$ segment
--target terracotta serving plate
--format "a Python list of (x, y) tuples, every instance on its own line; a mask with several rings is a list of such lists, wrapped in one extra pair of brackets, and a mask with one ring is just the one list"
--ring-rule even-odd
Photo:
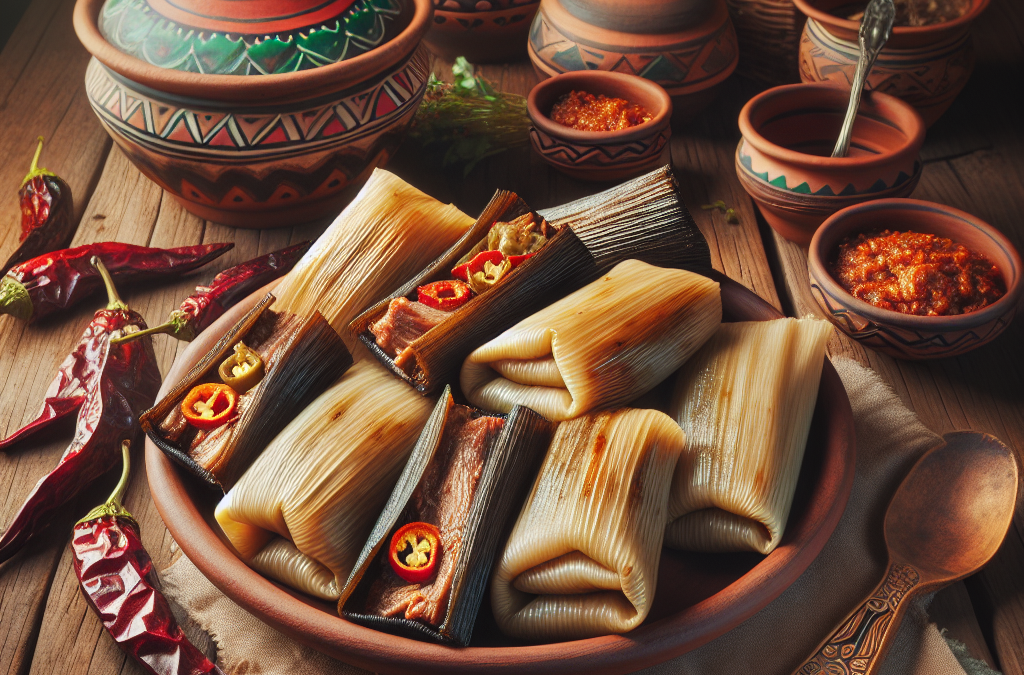
[[(501, 672), (613, 674), (630, 672), (671, 659), (706, 643), (744, 621), (781, 594), (814, 560), (835, 528), (846, 505), (854, 475), (854, 443), (852, 413), (844, 387), (832, 365), (826, 361), (807, 448), (788, 525), (781, 545), (767, 557), (754, 554), (703, 554), (663, 551), (655, 600), (650, 616), (639, 628), (627, 634), (560, 643), (534, 645), (518, 644), (502, 636), (495, 625), (487, 599), (483, 602), (470, 648), (454, 648), (393, 636), (347, 622), (338, 617), (333, 606), (284, 589), (247, 567), (211, 526), (213, 509), (219, 496), (190, 478), (147, 439), (146, 463), (153, 499), (166, 525), (187, 556), (225, 594), (267, 624), (305, 645), (351, 664), (384, 674)], [(175, 384), (230, 326), (256, 303), (265, 290), (248, 297), (199, 336), (172, 366), (159, 396)], [(740, 284), (716, 273), (712, 277), (721, 283), (725, 320), (769, 320), (783, 315)]]

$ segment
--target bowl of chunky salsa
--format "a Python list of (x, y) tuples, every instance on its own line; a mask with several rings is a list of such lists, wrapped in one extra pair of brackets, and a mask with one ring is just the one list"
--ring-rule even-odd
[(549, 78), (535, 86), (528, 96), (528, 112), (532, 122), (531, 144), (538, 155), (563, 173), (587, 180), (619, 180), (640, 174), (663, 164), (662, 157), (670, 137), (671, 99), (662, 87), (651, 81), (635, 76), (604, 71), (572, 71)]
[(992, 226), (971, 215), (944, 205), (912, 199), (887, 199), (844, 208), (825, 221), (812, 240), (807, 260), (812, 294), (827, 317), (846, 334), (871, 348), (905, 359), (939, 358), (965, 353), (995, 338), (1008, 326), (1015, 313), (1022, 290), (1021, 258), (1007, 238)]

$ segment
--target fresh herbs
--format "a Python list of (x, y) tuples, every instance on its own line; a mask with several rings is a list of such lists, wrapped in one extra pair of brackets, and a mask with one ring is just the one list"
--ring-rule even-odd
[(458, 57), (452, 67), (455, 83), (447, 83), (430, 76), (426, 92), (408, 136), (439, 158), (443, 166), (464, 165), (463, 174), (467, 175), (480, 160), (500, 153), (508, 149), (528, 144), (530, 123), (526, 110), (526, 99), (522, 96), (496, 91), (491, 83), (475, 73), (472, 65), (463, 57)]

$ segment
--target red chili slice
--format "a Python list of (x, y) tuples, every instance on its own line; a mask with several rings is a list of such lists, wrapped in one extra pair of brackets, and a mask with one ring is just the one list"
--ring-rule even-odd
[(508, 256), (509, 261), (512, 269), (513, 269), (521, 263), (536, 254), (536, 250), (534, 252), (526, 254), (520, 255), (514, 255)]
[(457, 280), (440, 280), (417, 288), (418, 302), (442, 311), (453, 311), (467, 302), (472, 297), (472, 291), (467, 284)]
[(463, 281), (468, 282), (471, 274), (483, 271), (487, 262), (497, 265), (501, 263), (505, 258), (504, 254), (500, 251), (496, 250), (489, 250), (481, 252), (468, 262), (454, 268), (451, 272), (452, 276)]
[(232, 416), (237, 407), (238, 395), (232, 388), (224, 384), (216, 383), (206, 383), (194, 387), (186, 396), (181, 405), (182, 412), (188, 422), (197, 428), (207, 430), (215, 428), (227, 422)]
[(392, 568), (399, 577), (410, 583), (421, 583), (433, 576), (436, 571), (441, 550), (440, 533), (434, 525), (423, 522), (413, 522), (403, 526), (393, 535), (389, 549), (389, 560)]

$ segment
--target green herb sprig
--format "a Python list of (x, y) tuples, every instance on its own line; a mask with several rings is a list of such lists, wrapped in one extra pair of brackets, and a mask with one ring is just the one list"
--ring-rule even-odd
[(735, 209), (727, 206), (725, 202), (721, 200), (718, 200), (710, 204), (705, 204), (701, 206), (701, 210), (717, 210), (725, 215), (726, 222), (730, 224), (739, 224), (739, 218)]
[(496, 91), (490, 82), (475, 73), (472, 65), (463, 57), (458, 57), (452, 67), (455, 84), (445, 83), (431, 75), (427, 85), (427, 91), (410, 128), (409, 137), (428, 151), (443, 151), (441, 162), (443, 166), (464, 164), (463, 174), (467, 175), (479, 161), (511, 148), (528, 145), (530, 123), (526, 110), (526, 99), (522, 96)]

